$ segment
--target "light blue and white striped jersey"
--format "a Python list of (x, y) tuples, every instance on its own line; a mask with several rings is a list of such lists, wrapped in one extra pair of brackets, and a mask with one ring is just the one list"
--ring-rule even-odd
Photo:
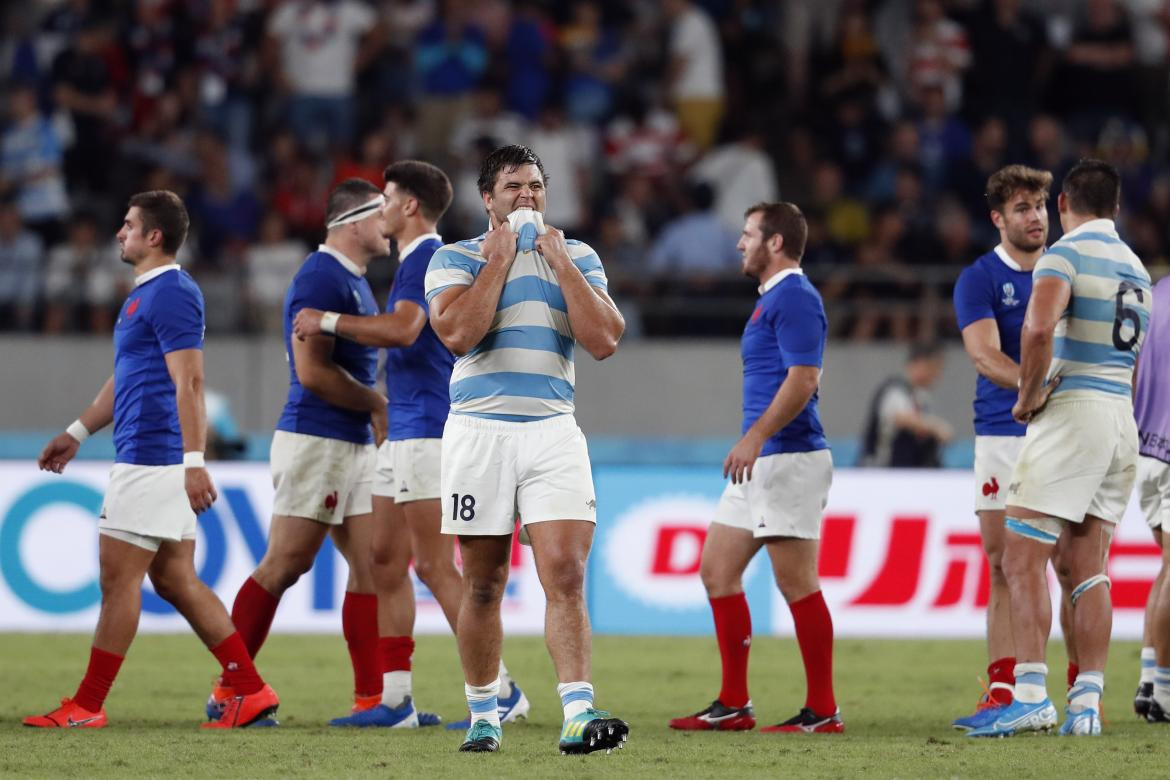
[(1097, 219), (1085, 223), (1066, 234), (1041, 257), (1033, 270), (1033, 280), (1054, 276), (1067, 281), (1072, 288), (1069, 304), (1056, 328), (1053, 358), (1047, 377), (1061, 377), (1061, 383), (1054, 393), (1077, 391), (1130, 398), (1133, 371), (1137, 355), (1146, 336), (1152, 307), (1151, 278), (1140, 260), (1118, 236), (1112, 219)]
[[(565, 301), (554, 270), (537, 251), (521, 251), (511, 266), (490, 329), (478, 345), (455, 361), (450, 384), (451, 413), (508, 421), (530, 421), (574, 412), (574, 388), (573, 337)], [(486, 263), (480, 249), (484, 235), (442, 247), (432, 256), (425, 279), (427, 303), (450, 286), (470, 286)], [(606, 292), (608, 283), (600, 259), (590, 246), (575, 240), (565, 240), (573, 262), (592, 286)]]

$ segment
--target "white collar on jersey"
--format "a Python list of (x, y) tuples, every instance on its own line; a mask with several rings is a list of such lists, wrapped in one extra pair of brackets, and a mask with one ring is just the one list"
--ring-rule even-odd
[(1076, 235), (1083, 232), (1100, 232), (1113, 235), (1117, 235), (1114, 221), (1106, 218), (1098, 218), (1086, 222), (1064, 234), (1064, 238)]
[(320, 244), (317, 251), (325, 253), (331, 256), (348, 271), (352, 274), (359, 277), (364, 276), (365, 270), (360, 267), (342, 253), (335, 249), (324, 244)]
[(1010, 269), (1018, 272), (1023, 270), (1021, 266), (1014, 260), (1010, 256), (1002, 244), (997, 244), (993, 250), (1000, 260)]
[(173, 263), (158, 267), (136, 277), (134, 281), (135, 288), (161, 275), (166, 272), (174, 270), (180, 270), (181, 266), (177, 263)]
[(399, 249), (399, 259), (400, 261), (414, 251), (422, 242), (432, 239), (442, 241), (441, 237), (438, 233), (430, 232), (421, 235), (417, 237), (404, 247)]
[(781, 270), (758, 287), (759, 294), (763, 295), (778, 284), (784, 279), (793, 274), (803, 275), (803, 270), (798, 267)]

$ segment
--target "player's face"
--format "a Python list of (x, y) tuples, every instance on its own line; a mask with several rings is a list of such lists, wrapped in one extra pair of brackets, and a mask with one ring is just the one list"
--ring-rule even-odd
[(406, 217), (404, 209), (409, 199), (408, 195), (397, 187), (394, 182), (388, 182), (384, 189), (385, 203), (382, 209), (383, 228), (383, 236), (388, 239), (399, 237), (405, 225)]
[(380, 209), (366, 218), (353, 224), (353, 227), (357, 233), (360, 244), (365, 252), (372, 256), (389, 255), (390, 243), (386, 226), (384, 209)]
[(485, 205), (499, 223), (507, 220), (507, 216), (518, 208), (530, 208), (543, 213), (545, 209), (546, 195), (543, 178), (538, 167), (534, 163), (500, 171), (493, 192), (483, 196)]
[(131, 207), (126, 214), (121, 228), (116, 236), (120, 249), (120, 254), (122, 261), (131, 265), (136, 265), (150, 252), (147, 237), (143, 232), (143, 224), (139, 208)]
[(742, 253), (742, 270), (745, 275), (759, 280), (768, 265), (769, 259), (768, 248), (763, 238), (759, 223), (761, 215), (758, 211), (747, 217), (736, 249)]
[(1033, 191), (1029, 192), (1020, 191), (1014, 194), (1005, 205), (1002, 213), (998, 213), (996, 224), (1005, 240), (1013, 246), (1025, 252), (1034, 252), (1044, 247), (1047, 241), (1048, 225), (1047, 196), (1043, 193)]

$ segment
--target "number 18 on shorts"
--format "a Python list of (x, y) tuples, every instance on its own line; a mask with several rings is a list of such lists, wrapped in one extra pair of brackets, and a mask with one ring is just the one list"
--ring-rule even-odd
[(441, 466), (443, 533), (457, 535), (511, 535), (518, 517), (523, 525), (551, 520), (581, 520), (596, 522), (596, 503), (585, 437), (570, 414), (529, 422), (500, 421), (453, 414), (447, 419), (442, 442)]

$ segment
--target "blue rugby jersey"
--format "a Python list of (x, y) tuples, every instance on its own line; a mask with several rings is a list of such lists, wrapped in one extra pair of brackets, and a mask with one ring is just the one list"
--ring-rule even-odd
[[(510, 269), (490, 329), (478, 345), (455, 361), (450, 383), (450, 412), (491, 419), (525, 422), (574, 412), (574, 339), (569, 322), (567, 307), (555, 272), (538, 251), (519, 251)], [(428, 303), (442, 291), (456, 285), (470, 286), (486, 262), (480, 250), (485, 235), (442, 247), (432, 257), (426, 277), (426, 298)], [(573, 263), (592, 286), (605, 291), (608, 283), (599, 257), (588, 245), (575, 240), (565, 240)]]
[[(450, 406), (449, 388), (454, 357), (437, 336), (430, 324), (428, 318), (414, 343), (407, 347), (388, 348), (386, 352), (386, 385), (389, 404), (389, 439), (441, 438)], [(396, 302), (405, 300), (416, 304), (428, 313), (428, 305), (425, 294), (425, 278), (431, 258), (442, 245), (441, 237), (433, 232), (419, 237), (402, 249), (399, 265), (385, 311), (393, 312)]]
[(177, 264), (169, 264), (137, 276), (134, 288), (123, 305), (114, 328), (115, 365), (114, 370), (114, 438), (117, 463), (151, 466), (182, 464), (183, 446), (176, 399), (176, 389), (165, 362), (166, 353), (187, 349), (202, 349), (204, 334), (204, 300), (197, 283)]
[[(1000, 338), (1001, 352), (1018, 363), (1020, 359), (1020, 336), (1032, 287), (1032, 272), (1023, 270), (999, 244), (991, 251), (981, 256), (960, 275), (954, 290), (954, 306), (960, 330), (981, 319), (995, 319)], [(976, 434), (982, 436), (1023, 436), (1027, 428), (1013, 419), (1011, 411), (1018, 397), (1017, 389), (1000, 387), (981, 374), (977, 379), (974, 403), (974, 425)]]
[(1152, 302), (1151, 279), (1140, 260), (1118, 236), (1112, 219), (1096, 219), (1085, 223), (1066, 234), (1041, 257), (1033, 272), (1034, 280), (1055, 276), (1069, 283), (1072, 289), (1069, 304), (1055, 330), (1054, 355), (1048, 374), (1049, 379), (1058, 376), (1062, 379), (1053, 395), (1076, 391), (1092, 395), (1131, 398), (1132, 375), (1137, 356), (1148, 330)]
[[(320, 245), (317, 251), (309, 255), (293, 279), (284, 301), (284, 337), (290, 372), (290, 386), (287, 401), (276, 427), (279, 430), (347, 441), (362, 444), (372, 442), (369, 413), (341, 408), (328, 403), (303, 387), (298, 378), (291, 344), (293, 320), (302, 308), (311, 308), (358, 316), (368, 316), (377, 312), (378, 308), (369, 285), (358, 267), (340, 253), (325, 245)], [(373, 387), (376, 377), (377, 349), (339, 338), (334, 343), (332, 360), (360, 383)]]
[[(827, 321), (821, 296), (799, 268), (778, 273), (760, 287), (761, 297), (745, 328), (741, 343), (743, 370), (743, 421), (741, 433), (746, 433), (771, 403), (792, 366), (822, 367), (827, 333)], [(767, 441), (761, 451), (761, 456), (783, 453), (816, 451), (829, 448), (818, 415), (818, 391), (814, 393), (805, 408), (789, 423)]]

